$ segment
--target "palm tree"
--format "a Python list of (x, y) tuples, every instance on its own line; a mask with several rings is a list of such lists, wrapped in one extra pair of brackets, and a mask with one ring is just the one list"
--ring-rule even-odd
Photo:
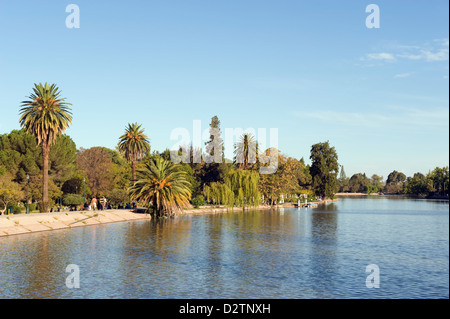
[(136, 122), (132, 124), (128, 124), (128, 127), (126, 127), (125, 132), (119, 139), (119, 143), (118, 147), (120, 152), (124, 154), (126, 159), (132, 163), (132, 176), (133, 184), (136, 180), (136, 169), (137, 161), (141, 159), (144, 155), (150, 151), (150, 146), (148, 138), (144, 133), (144, 129), (140, 129), (142, 125), (138, 125)]
[(244, 133), (241, 137), (239, 142), (235, 144), (235, 148), (234, 152), (235, 156), (235, 162), (239, 168), (244, 169), (250, 169), (251, 165), (257, 162), (258, 152), (258, 145), (255, 138), (252, 134), (248, 133)]
[(48, 211), (49, 204), (48, 199), (48, 166), (50, 147), (55, 141), (57, 137), (64, 133), (66, 128), (72, 123), (72, 114), (70, 109), (71, 103), (65, 102), (65, 98), (61, 98), (59, 88), (54, 84), (46, 84), (38, 83), (33, 89), (34, 93), (29, 96), (27, 101), (23, 101), (19, 112), (20, 116), (19, 122), (21, 126), (27, 132), (35, 136), (38, 144), (42, 146), (43, 168), (43, 198), (39, 209), (44, 212)]
[(180, 165), (171, 162), (160, 157), (152, 159), (142, 168), (138, 170), (139, 177), (135, 184), (129, 188), (129, 195), (134, 200), (143, 201), (147, 204), (152, 204), (153, 211), (157, 217), (166, 216), (172, 216), (189, 205), (189, 201), (191, 198), (191, 185), (187, 178), (187, 173), (181, 169)]

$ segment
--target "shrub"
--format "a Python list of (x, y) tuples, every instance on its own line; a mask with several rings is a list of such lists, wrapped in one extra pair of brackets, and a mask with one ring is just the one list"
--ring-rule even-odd
[(204, 196), (200, 195), (199, 195), (197, 196), (191, 201), (193, 206), (196, 208), (198, 208), (206, 203), (205, 202)]
[(84, 198), (82, 195), (76, 194), (66, 194), (63, 198), (63, 204), (69, 206), (74, 207), (85, 204), (84, 203)]
[[(37, 210), (37, 206), (36, 203), (30, 203), (29, 206), (29, 210), (30, 212), (33, 211)], [(25, 206), (26, 208), (26, 203)]]

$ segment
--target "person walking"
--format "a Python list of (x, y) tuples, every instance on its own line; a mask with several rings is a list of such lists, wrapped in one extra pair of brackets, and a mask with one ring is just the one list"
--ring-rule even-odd
[(96, 210), (97, 206), (97, 200), (95, 196), (92, 198), (91, 205), (92, 209), (95, 210)]

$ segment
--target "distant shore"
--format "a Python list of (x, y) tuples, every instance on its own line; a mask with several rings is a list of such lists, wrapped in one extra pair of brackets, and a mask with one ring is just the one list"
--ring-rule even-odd
[(449, 200), (449, 196), (422, 196), (415, 194), (409, 194), (379, 193), (369, 193), (371, 194), (365, 193), (338, 193), (334, 196), (341, 197), (362, 196), (383, 196), (400, 197), (417, 198), (421, 199), (440, 200)]

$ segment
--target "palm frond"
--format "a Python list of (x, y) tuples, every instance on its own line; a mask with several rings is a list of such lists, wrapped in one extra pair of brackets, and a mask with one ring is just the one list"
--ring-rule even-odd
[(129, 187), (129, 194), (132, 199), (145, 202), (153, 205), (155, 213), (159, 215), (173, 216), (189, 205), (189, 201), (191, 197), (190, 183), (187, 179), (187, 173), (180, 169), (180, 166), (162, 158), (154, 158), (146, 166), (138, 171), (138, 179), (133, 186)]
[(29, 100), (22, 101), (19, 113), (20, 117), (19, 122), (24, 129), (36, 137), (38, 144), (44, 143), (47, 145), (52, 145), (59, 135), (63, 134), (72, 122), (72, 115), (70, 107), (72, 104), (65, 101), (65, 98), (61, 98), (59, 88), (54, 84), (50, 85), (46, 83), (45, 84), (39, 83), (33, 89), (33, 93), (29, 96)]
[(140, 128), (143, 126), (136, 123), (128, 124), (128, 126), (125, 130), (125, 133), (119, 137), (119, 142), (118, 147), (120, 152), (122, 152), (127, 160), (137, 160), (141, 159), (144, 155), (150, 151), (150, 146), (148, 137), (144, 133), (144, 129)]

